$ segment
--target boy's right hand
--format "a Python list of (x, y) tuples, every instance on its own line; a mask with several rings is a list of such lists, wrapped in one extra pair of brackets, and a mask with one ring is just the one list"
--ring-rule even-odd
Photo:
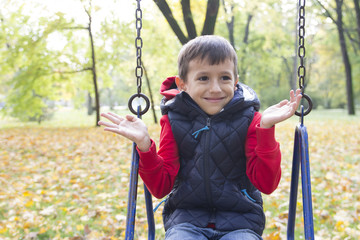
[(151, 145), (150, 137), (148, 133), (148, 130), (144, 122), (140, 119), (136, 117), (131, 115), (127, 115), (123, 118), (116, 114), (111, 112), (107, 113), (102, 113), (101, 116), (111, 121), (111, 122), (98, 121), (98, 124), (106, 127), (103, 130), (115, 133), (127, 138), (132, 141), (136, 143), (139, 150), (143, 152), (148, 152)]

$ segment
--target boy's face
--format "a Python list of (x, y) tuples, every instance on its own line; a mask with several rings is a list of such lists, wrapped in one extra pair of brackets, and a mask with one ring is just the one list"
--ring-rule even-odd
[(188, 93), (193, 100), (199, 105), (201, 109), (209, 115), (213, 115), (219, 113), (223, 108), (233, 97), (237, 81), (238, 81), (237, 76), (234, 76), (234, 63), (229, 59), (221, 63), (213, 65), (210, 65), (206, 59), (203, 60), (195, 59), (189, 62), (189, 69), (187, 75), (187, 81), (177, 78), (176, 81), (178, 88)]

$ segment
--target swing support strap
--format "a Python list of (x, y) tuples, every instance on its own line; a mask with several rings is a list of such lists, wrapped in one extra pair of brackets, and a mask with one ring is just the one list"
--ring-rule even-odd
[[(134, 238), (135, 221), (136, 215), (137, 190), (138, 186), (139, 157), (136, 147), (136, 143), (133, 143), (132, 154), (132, 161), (130, 175), (130, 182), (129, 186), (128, 199), (127, 214), (126, 223), (125, 240), (133, 240)], [(147, 188), (144, 183), (144, 189), (146, 209), (147, 214), (148, 230), (148, 240), (155, 240), (155, 224), (153, 211), (152, 198), (151, 194)], [(139, 105), (138, 110), (138, 118), (141, 118), (140, 114), (141, 108)]]
[[(312, 204), (311, 184), (310, 171), (310, 167), (308, 147), (308, 136), (306, 127), (303, 124), (303, 119), (301, 119), (301, 123), (296, 127), (295, 132), (294, 147), (293, 160), (291, 181), (290, 198), (288, 219), (287, 234), (287, 240), (294, 240), (294, 234), (296, 213), (297, 199), (298, 188), (299, 170), (301, 164), (301, 175), (302, 187), (303, 207), (304, 225), (305, 239), (307, 240), (314, 239), (314, 230)], [(302, 105), (302, 113), (304, 111)]]
[[(126, 225), (125, 240), (133, 240), (134, 238), (135, 221), (136, 215), (137, 190), (138, 184), (139, 155), (136, 149), (136, 145), (137, 144), (133, 143), (133, 149), (132, 154), (133, 158), (131, 166), (130, 179), (128, 198)], [(152, 197), (144, 183), (144, 190), (146, 207), (148, 226), (148, 240), (155, 240), (155, 225), (153, 212)]]

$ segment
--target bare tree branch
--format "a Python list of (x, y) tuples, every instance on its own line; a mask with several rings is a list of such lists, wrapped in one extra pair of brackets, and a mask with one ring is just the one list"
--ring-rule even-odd
[[(339, 29), (339, 21), (335, 19), (327, 8), (322, 4), (320, 0), (316, 0), (316, 1), (321, 7), (321, 8), (326, 12), (322, 14), (326, 17), (329, 17), (337, 26)], [(349, 39), (353, 48), (355, 53), (357, 54), (357, 50), (353, 43), (360, 45), (360, 41), (357, 40), (352, 37), (348, 29), (343, 26), (341, 27), (346, 35)], [(340, 1), (339, 2), (342, 6), (343, 2), (342, 0), (335, 0), (336, 2)], [(334, 9), (332, 10), (336, 11), (336, 9)], [(355, 1), (357, 0), (353, 0)]]
[(336, 25), (338, 24), (336, 19), (335, 19), (327, 8), (322, 4), (320, 0), (316, 0), (316, 1), (321, 7), (321, 8), (326, 12), (322, 14), (326, 17), (329, 17)]
[(77, 27), (67, 27), (61, 29), (63, 30), (87, 30), (90, 28), (86, 27), (79, 26)]
[(88, 67), (86, 68), (77, 70), (69, 71), (65, 71), (57, 70), (52, 73), (65, 74), (72, 74), (86, 71), (90, 71), (94, 68), (90, 67)]

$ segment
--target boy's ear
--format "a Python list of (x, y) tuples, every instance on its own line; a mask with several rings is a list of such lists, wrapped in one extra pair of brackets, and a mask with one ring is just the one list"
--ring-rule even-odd
[(186, 89), (185, 85), (185, 81), (178, 76), (175, 77), (175, 82), (179, 90), (182, 91), (182, 90), (185, 91)]
[(234, 88), (236, 91), (237, 87), (238, 86), (236, 86), (239, 81), (239, 76), (237, 76), (237, 77), (234, 84)]

